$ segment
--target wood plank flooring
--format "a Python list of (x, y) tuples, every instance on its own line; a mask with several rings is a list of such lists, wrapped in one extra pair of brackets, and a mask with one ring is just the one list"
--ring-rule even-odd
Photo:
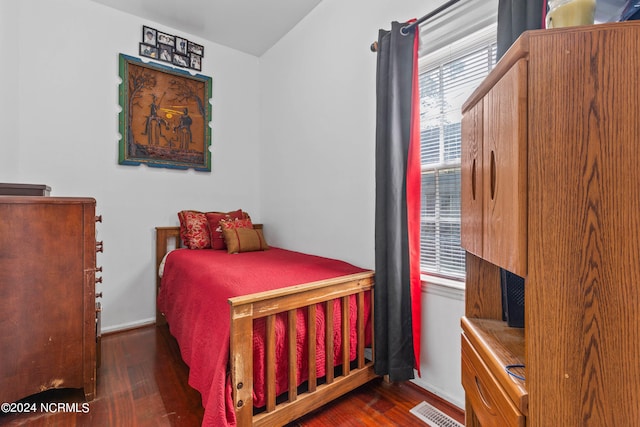
[[(151, 326), (104, 336), (102, 340), (102, 357), (98, 375), (97, 398), (86, 406), (81, 390), (53, 390), (29, 397), (22, 402), (36, 405), (36, 413), (0, 414), (0, 426), (91, 426), (104, 427), (121, 426), (186, 426), (200, 426), (203, 413), (200, 394), (188, 385), (188, 368), (182, 361), (177, 344), (166, 327)], [(424, 399), (460, 422), (464, 421), (463, 413), (411, 383), (387, 383), (379, 380), (370, 383), (296, 421), (290, 423), (288, 427), (316, 427), (331, 425), (336, 427), (365, 426), (415, 426), (426, 425), (409, 413), (410, 409)], [(51, 403), (62, 404), (59, 410), (40, 412), (40, 403)]]

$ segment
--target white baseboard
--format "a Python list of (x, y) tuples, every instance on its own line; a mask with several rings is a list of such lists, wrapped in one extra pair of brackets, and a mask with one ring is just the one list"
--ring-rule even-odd
[(420, 378), (416, 378), (410, 381), (418, 386), (439, 397), (445, 400), (451, 404), (455, 406), (464, 411), (465, 405), (464, 400), (460, 401), (459, 397), (453, 396), (445, 391), (427, 383)]
[(138, 321), (120, 324), (101, 328), (101, 334), (116, 332), (150, 325), (155, 323), (156, 320), (154, 316), (153, 318), (143, 319)]

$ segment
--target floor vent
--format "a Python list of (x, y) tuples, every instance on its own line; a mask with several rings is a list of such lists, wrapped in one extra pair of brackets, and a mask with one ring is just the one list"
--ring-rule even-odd
[(464, 427), (463, 425), (437, 409), (426, 402), (422, 402), (410, 410), (411, 413), (427, 424), (432, 427)]

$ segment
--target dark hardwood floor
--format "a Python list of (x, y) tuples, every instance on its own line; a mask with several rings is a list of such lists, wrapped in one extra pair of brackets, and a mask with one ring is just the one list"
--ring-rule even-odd
[[(47, 412), (0, 414), (0, 425), (15, 426), (27, 425), (32, 426), (200, 426), (203, 410), (199, 393), (187, 384), (188, 368), (181, 360), (178, 346), (166, 327), (151, 326), (104, 336), (102, 340), (102, 356), (98, 376), (97, 398), (86, 406), (81, 390), (53, 390), (35, 395), (21, 401), (40, 408), (40, 403), (62, 404), (57, 411), (55, 406), (48, 405), (52, 410)], [(465, 421), (462, 412), (410, 383), (387, 383), (381, 380), (376, 380), (289, 424), (290, 427), (305, 426), (415, 426), (426, 425), (408, 412), (412, 407), (425, 400), (460, 422)]]

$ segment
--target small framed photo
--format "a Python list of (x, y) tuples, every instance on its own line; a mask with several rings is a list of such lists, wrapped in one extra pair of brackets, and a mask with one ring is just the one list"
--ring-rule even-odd
[(191, 52), (190, 57), (190, 68), (195, 69), (193, 70), (201, 71), (201, 63), (202, 57)]
[(176, 52), (182, 55), (188, 55), (188, 49), (187, 51), (188, 44), (188, 40), (183, 38), (179, 37), (176, 36), (175, 41), (175, 52)]
[(185, 56), (178, 54), (174, 53), (173, 56), (173, 64), (177, 65), (181, 67), (189, 67), (189, 58)]
[(159, 44), (158, 47), (158, 59), (159, 59), (166, 62), (172, 63), (173, 61), (173, 46), (163, 44)]
[(167, 45), (174, 47), (175, 47), (175, 37), (176, 36), (161, 32), (157, 32), (157, 42), (162, 44)]
[(156, 29), (147, 26), (143, 26), (142, 35), (142, 42), (147, 45), (156, 46), (157, 40), (157, 35), (158, 33)]
[(201, 57), (205, 56), (204, 55), (204, 47), (201, 45), (189, 41), (188, 44), (188, 52), (191, 53), (198, 55)]
[(158, 48), (144, 43), (139, 43), (139, 55), (155, 59), (159, 58), (158, 57)]

